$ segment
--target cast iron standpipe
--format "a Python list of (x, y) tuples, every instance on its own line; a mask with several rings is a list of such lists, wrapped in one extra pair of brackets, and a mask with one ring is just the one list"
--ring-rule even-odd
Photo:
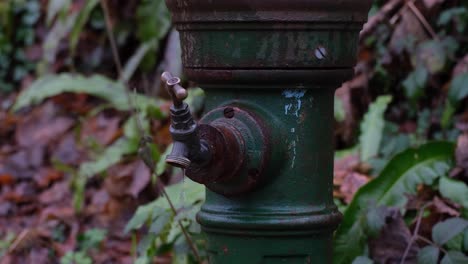
[(171, 133), (175, 141), (173, 151), (166, 161), (184, 169), (187, 176), (207, 187), (206, 200), (197, 216), (207, 240), (207, 252), (210, 263), (218, 264), (281, 263), (332, 263), (332, 234), (342, 217), (333, 202), (333, 111), (334, 89), (351, 76), (355, 62), (359, 32), (366, 18), (372, 0), (166, 0), (176, 27), (180, 33), (184, 71), (189, 80), (199, 83), (206, 93), (206, 112), (198, 125), (194, 122), (185, 103), (186, 91), (179, 84), (180, 80), (165, 72), (163, 78), (173, 99)]

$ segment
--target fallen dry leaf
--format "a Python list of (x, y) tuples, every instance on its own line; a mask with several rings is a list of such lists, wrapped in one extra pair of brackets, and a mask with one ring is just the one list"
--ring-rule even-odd
[(468, 133), (464, 133), (458, 137), (456, 150), (455, 152), (456, 162), (457, 166), (465, 170), (465, 174), (468, 178)]
[(70, 132), (62, 138), (58, 145), (52, 149), (52, 156), (51, 158), (64, 164), (71, 165), (78, 165), (81, 161), (85, 159), (84, 153), (79, 148), (76, 141), (74, 133)]
[(99, 146), (106, 146), (119, 137), (122, 133), (119, 127), (119, 124), (121, 120), (119, 117), (109, 117), (104, 114), (105, 113), (101, 113), (89, 119), (84, 122), (81, 132), (81, 142), (85, 142), (91, 139), (95, 141)]
[[(385, 224), (380, 233), (376, 238), (370, 239), (369, 244), (369, 252), (371, 257), (376, 263), (395, 264), (399, 263), (412, 264), (417, 263), (417, 256), (419, 249), (415, 242), (409, 246), (411, 239), (411, 234), (402, 217), (398, 209), (393, 210), (389, 210), (387, 215), (385, 217)], [(401, 259), (408, 246), (411, 247), (403, 263)]]
[(335, 187), (334, 194), (335, 197), (341, 198), (348, 204), (351, 202), (355, 194), (359, 189), (361, 187), (367, 183), (371, 178), (367, 175), (356, 172), (361, 169), (360, 159), (358, 154), (353, 154), (345, 157), (334, 162), (334, 176), (333, 183)]
[(460, 216), (460, 212), (455, 209), (456, 208), (451, 207), (448, 203), (443, 200), (442, 200), (436, 196), (435, 196), (433, 200), (433, 209), (435, 213), (442, 214), (446, 214), (453, 217), (457, 217)]
[(3, 139), (7, 138), (8, 134), (9, 134), (14, 131), (15, 127), (19, 120), (19, 117), (13, 115), (7, 112), (1, 112), (0, 110), (0, 143), (1, 143)]
[(389, 48), (394, 52), (398, 53), (399, 49), (401, 46), (401, 41), (405, 39), (409, 35), (413, 36), (416, 41), (420, 41), (427, 40), (429, 37), (418, 19), (412, 11), (405, 6), (401, 13), (401, 17), (399, 22), (394, 30), (389, 43)]
[(55, 219), (59, 220), (68, 224), (70, 224), (75, 216), (75, 212), (73, 208), (70, 206), (60, 206), (58, 207), (50, 206), (41, 211), (41, 212), (39, 216), (39, 222), (43, 223), (50, 220)]
[(27, 147), (38, 144), (47, 145), (50, 141), (55, 140), (61, 135), (73, 126), (75, 122), (72, 118), (64, 116), (60, 116), (58, 107), (51, 102), (47, 102), (43, 106), (36, 108), (28, 115), (18, 123), (15, 136), (17, 142), (20, 146)]
[(44, 205), (49, 205), (51, 204), (60, 202), (65, 200), (64, 199), (70, 194), (69, 184), (65, 181), (61, 181), (63, 182), (58, 182), (56, 183), (50, 188), (40, 194), (39, 198), (39, 202), (43, 204)]
[(0, 164), (0, 174), (8, 174), (13, 176), (17, 180), (27, 180), (32, 178), (36, 170), (42, 166), (45, 160), (46, 151), (44, 146), (40, 145), (33, 145), (28, 148), (23, 149), (13, 153), (4, 160), (3, 164)]
[(56, 170), (52, 168), (44, 167), (46, 168), (40, 168), (33, 177), (36, 184), (39, 188), (47, 188), (50, 184), (63, 178), (63, 173)]
[(127, 191), (127, 193), (131, 195), (133, 198), (137, 198), (141, 191), (150, 183), (151, 173), (148, 167), (142, 161), (138, 161), (136, 168), (133, 174), (133, 179), (132, 183)]
[(134, 198), (137, 198), (140, 192), (149, 184), (150, 180), (150, 172), (149, 170), (142, 161), (136, 161), (131, 163), (123, 165), (118, 164), (112, 167), (108, 170), (108, 176), (105, 181), (105, 185), (106, 189), (110, 195), (117, 198), (119, 197), (130, 196)]
[(432, 8), (437, 5), (442, 3), (446, 0), (423, 0), (424, 5), (428, 8)]
[(34, 201), (38, 192), (36, 190), (32, 183), (26, 182), (22, 182), (15, 185), (13, 190), (7, 191), (7, 192), (3, 194), (3, 199), (16, 203), (25, 203)]
[(352, 200), (355, 194), (359, 189), (361, 187), (366, 184), (370, 180), (369, 176), (357, 173), (358, 172), (351, 172), (346, 174), (342, 183), (339, 190), (343, 197), (345, 202), (348, 204), (351, 203)]
[(14, 183), (15, 181), (14, 177), (10, 174), (4, 173), (6, 174), (0, 174), (0, 186), (5, 185), (10, 185)]
[(334, 171), (352, 171), (358, 168), (360, 163), (360, 159), (358, 154), (352, 154), (337, 160), (334, 163)]
[(462, 59), (458, 61), (457, 65), (454, 67), (453, 71), (452, 76), (455, 77), (463, 73), (468, 73), (468, 55), (465, 55)]
[(82, 93), (63, 93), (53, 97), (52, 100), (55, 104), (59, 105), (68, 112), (75, 113), (82, 115), (85, 115), (91, 111), (96, 105), (92, 103), (91, 104), (92, 100), (90, 100), (90, 95)]

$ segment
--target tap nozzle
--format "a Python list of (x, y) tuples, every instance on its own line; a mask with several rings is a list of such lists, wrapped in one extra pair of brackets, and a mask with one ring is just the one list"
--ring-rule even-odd
[(178, 167), (184, 169), (190, 166), (191, 162), (188, 158), (189, 154), (189, 150), (186, 144), (182, 142), (178, 141), (173, 142), (173, 147), (171, 152), (166, 158), (166, 163), (167, 163), (175, 167)]

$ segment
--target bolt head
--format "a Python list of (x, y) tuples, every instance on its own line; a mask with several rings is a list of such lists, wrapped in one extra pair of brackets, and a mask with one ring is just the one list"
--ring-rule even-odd
[(235, 114), (235, 110), (231, 107), (226, 107), (228, 108), (225, 108), (223, 113), (226, 118), (233, 118)]

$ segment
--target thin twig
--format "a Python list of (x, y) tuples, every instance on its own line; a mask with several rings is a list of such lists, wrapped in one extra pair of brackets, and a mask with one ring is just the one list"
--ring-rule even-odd
[(402, 258), (400, 262), (400, 264), (404, 264), (405, 261), (412, 245), (417, 238), (418, 236), (420, 225), (424, 212), (425, 209), (431, 204), (432, 204), (430, 201), (429, 203), (425, 204), (419, 211), (415, 228), (412, 236), (406, 248)]
[(113, 35), (111, 22), (109, 10), (107, 4), (108, 3), (104, 0), (100, 0), (100, 3), (102, 8), (104, 12), (105, 21), (106, 25), (106, 29), (109, 40), (114, 61), (115, 65), (116, 65), (119, 76), (119, 78), (123, 78), (123, 69), (115, 40)]
[[(112, 26), (110, 18), (109, 11), (107, 4), (105, 0), (99, 0), (104, 13), (107, 34), (109, 39), (113, 56), (114, 61), (118, 72), (119, 78), (124, 84), (126, 88), (125, 91), (129, 105), (136, 119), (137, 127), (142, 138), (142, 142), (145, 144), (148, 144), (147, 140), (148, 136), (145, 136), (145, 132), (141, 123), (140, 124), (139, 116), (133, 101), (132, 101), (130, 93), (127, 88), (128, 87), (127, 80), (123, 80), (123, 69), (121, 61), (118, 52), (116, 43), (113, 34), (112, 29), (111, 31)], [(186, 229), (180, 220), (177, 221), (182, 231), (184, 236), (192, 251), (198, 263), (201, 263), (201, 259), (196, 246)], [(159, 190), (167, 200), (172, 212), (176, 215), (177, 211), (171, 199), (167, 193), (164, 186), (158, 183), (156, 185)], [(155, 174), (154, 160), (148, 164), (149, 163), (144, 162), (149, 168), (152, 174)]]
[[(198, 250), (195, 244), (191, 238), (185, 227), (183, 225), (181, 220), (177, 220), (178, 224), (180, 227), (184, 236), (192, 251), (198, 263), (202, 263), (201, 260)], [(162, 192), (164, 197), (166, 198), (171, 209), (176, 216), (177, 212), (177, 211), (171, 200), (164, 187), (162, 184), (157, 183), (156, 185), (158, 189)]]
[(431, 26), (425, 18), (421, 13), (418, 8), (414, 5), (413, 1), (409, 1), (408, 0), (407, 5), (423, 26), (430, 34), (434, 39), (438, 39), (438, 37), (434, 30), (433, 30)]
[[(189, 234), (183, 225), (181, 220), (178, 220), (178, 224), (180, 227), (182, 231), (184, 236), (188, 243), (194, 255), (198, 262), (198, 263), (202, 263), (201, 258), (195, 245)], [(170, 197), (166, 191), (164, 186), (159, 182), (156, 183), (156, 188), (160, 191), (167, 200), (171, 210), (174, 214), (175, 215), (177, 215), (177, 210), (174, 205)], [(155, 172), (156, 170), (155, 166), (153, 165), (148, 165), (151, 171), (153, 176), (157, 176)]]
[(436, 247), (445, 254), (449, 253), (445, 250), (445, 249), (440, 246), (436, 244), (430, 240), (422, 236), (418, 235), (418, 237), (417, 238), (422, 241), (435, 247)]
[(362, 39), (368, 35), (375, 29), (377, 25), (381, 24), (384, 20), (387, 20), (389, 15), (391, 14), (402, 5), (403, 5), (403, 0), (391, 0), (386, 3), (378, 12), (378, 13), (373, 16), (365, 23), (361, 32), (360, 33), (360, 38)]

